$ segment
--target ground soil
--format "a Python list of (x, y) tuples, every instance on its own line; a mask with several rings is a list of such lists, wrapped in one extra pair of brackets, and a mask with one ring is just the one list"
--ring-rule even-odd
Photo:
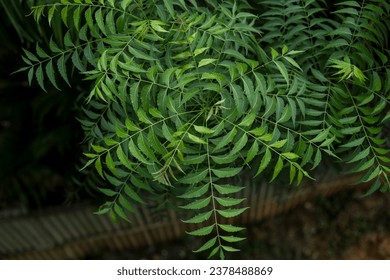
[[(337, 194), (329, 198), (319, 198), (313, 201), (307, 202), (291, 210), (287, 213), (268, 219), (256, 224), (249, 225), (246, 234), (247, 240), (240, 245), (241, 252), (228, 256), (231, 259), (390, 259), (390, 194), (377, 193), (368, 197), (362, 198), (363, 191), (357, 190)], [(93, 258), (116, 259), (202, 259), (208, 255), (194, 254), (190, 251), (202, 245), (201, 240), (186, 237), (171, 243), (147, 248), (134, 252), (107, 252), (89, 257)]]

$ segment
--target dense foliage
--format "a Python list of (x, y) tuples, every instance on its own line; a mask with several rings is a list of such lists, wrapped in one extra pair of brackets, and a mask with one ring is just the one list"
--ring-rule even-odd
[(55, 36), (45, 45), (36, 44), (35, 53), (25, 50), (24, 60), (29, 82), (36, 80), (43, 89), (49, 84), (60, 90), (64, 85), (60, 80), (70, 85), (75, 72), (82, 73), (91, 85), (81, 121), (90, 149), (84, 153), (88, 160), (84, 168), (94, 166), (98, 173), (108, 183), (100, 191), (112, 198), (100, 207), (98, 214), (109, 213), (114, 220), (118, 216), (126, 220), (135, 203), (158, 201), (162, 204), (174, 202), (190, 214), (183, 222), (199, 224), (199, 228), (188, 234), (210, 237), (196, 252), (210, 250), (210, 257), (217, 255), (224, 259), (225, 253), (238, 250), (231, 244), (242, 240), (239, 233), (243, 228), (220, 221), (240, 215), (246, 208), (242, 199), (235, 196), (244, 186), (231, 184), (231, 178), (241, 175), (261, 177), (271, 182), (286, 174), (290, 184), (300, 184), (305, 177), (314, 179), (311, 173), (326, 157), (346, 164), (349, 171), (361, 174), (360, 182), (371, 182), (370, 194), (377, 190), (388, 191), (390, 186), (388, 131), (390, 116), (390, 35), (390, 3), (385, 0), (347, 1), (295, 0), (267, 1), (214, 1), (177, 0), (171, 1), (115, 0), (62, 0), (33, 7), (33, 15), (38, 23), (44, 18), (57, 30), (59, 25), (64, 31), (62, 37)]

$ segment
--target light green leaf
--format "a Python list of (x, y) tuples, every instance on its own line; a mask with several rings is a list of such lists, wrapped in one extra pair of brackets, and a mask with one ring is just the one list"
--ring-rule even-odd
[(198, 210), (203, 208), (209, 205), (211, 201), (211, 197), (207, 197), (205, 198), (196, 200), (186, 205), (181, 206), (179, 207), (185, 209), (190, 210)]
[(208, 143), (201, 138), (190, 133), (187, 133), (188, 138), (195, 143), (202, 144), (206, 144)]
[(125, 208), (127, 210), (131, 212), (135, 213), (135, 209), (134, 208), (127, 199), (122, 196), (124, 195), (120, 195), (118, 199), (119, 202), (121, 206)]
[(270, 147), (277, 148), (278, 148), (278, 149), (283, 147), (287, 142), (288, 140), (286, 139), (282, 139), (284, 140), (280, 140), (275, 142), (270, 145)]
[(368, 182), (379, 176), (382, 172), (381, 166), (377, 166), (372, 172), (370, 172), (368, 177), (363, 179), (363, 182)]
[(110, 152), (107, 152), (105, 159), (105, 161), (107, 168), (115, 175), (116, 173), (116, 169), (115, 171), (116, 166), (113, 160)]
[(301, 67), (299, 65), (293, 58), (286, 56), (282, 57), (292, 65), (302, 71)]
[(203, 47), (201, 48), (195, 49), (194, 51), (194, 55), (195, 57), (201, 54), (210, 48), (206, 47)]
[(213, 212), (213, 210), (210, 210), (210, 211), (202, 213), (199, 214), (191, 218), (186, 220), (181, 220), (185, 223), (202, 223), (210, 219), (211, 216)]
[(329, 135), (330, 127), (326, 129), (319, 133), (316, 137), (310, 141), (315, 143), (324, 141), (327, 137)]
[(268, 165), (271, 160), (272, 156), (270, 149), (267, 148), (264, 155), (262, 159), (258, 170), (255, 176), (257, 176), (266, 169)]
[(286, 158), (290, 160), (293, 160), (299, 158), (299, 155), (296, 154), (291, 152), (285, 152), (287, 153), (282, 153), (281, 155)]
[(272, 177), (271, 182), (278, 176), (283, 167), (283, 161), (282, 157), (279, 157), (277, 162), (274, 168), (273, 176)]
[(243, 134), (243, 136), (237, 141), (232, 149), (231, 148), (230, 155), (233, 155), (240, 152), (245, 146), (248, 141), (248, 137), (247, 134)]
[(102, 168), (101, 158), (99, 157), (95, 162), (95, 167), (99, 175), (103, 178), (104, 178)]
[(238, 125), (241, 126), (247, 127), (252, 125), (252, 124), (256, 118), (256, 114), (252, 113), (251, 114), (247, 114), (245, 117)]
[[(223, 245), (220, 247), (224, 248), (222, 249), (228, 252), (237, 252), (241, 250), (234, 248), (230, 246), (225, 246)], [(221, 259), (223, 259), (222, 257)]]
[(137, 147), (132, 139), (131, 138), (128, 145), (129, 151), (133, 157), (134, 157), (139, 161), (147, 165), (151, 165), (152, 163), (153, 162), (148, 161), (145, 157), (140, 151), (138, 147)]
[(228, 224), (230, 225), (224, 224), (218, 224), (219, 227), (223, 230), (227, 232), (238, 232), (244, 230), (246, 229), (243, 227), (239, 227), (235, 226)]
[(98, 188), (99, 191), (103, 193), (103, 194), (107, 196), (112, 197), (118, 194), (117, 192), (110, 189), (104, 188)]
[(240, 173), (242, 169), (242, 167), (237, 168), (233, 168), (225, 167), (227, 168), (215, 169), (211, 169), (214, 174), (219, 178), (226, 178), (233, 177)]
[(214, 224), (206, 227), (202, 227), (202, 228), (189, 232), (186, 232), (187, 234), (195, 236), (204, 236), (210, 234), (213, 230), (215, 226)]
[(225, 195), (236, 193), (242, 190), (243, 188), (244, 187), (239, 187), (227, 184), (223, 185), (221, 185), (213, 184), (213, 186), (220, 194)]
[(230, 218), (235, 217), (241, 214), (250, 207), (246, 207), (244, 208), (232, 209), (218, 210), (218, 209), (216, 210), (218, 214), (226, 218)]
[(114, 210), (117, 215), (123, 219), (130, 223), (130, 221), (127, 216), (123, 210), (118, 204), (114, 204)]
[(253, 142), (253, 143), (251, 147), (248, 151), (246, 159), (244, 163), (245, 164), (247, 164), (251, 162), (257, 154), (259, 150), (259, 146), (257, 141)]
[[(245, 240), (245, 238), (233, 236), (234, 235), (228, 236), (221, 236), (223, 235), (219, 236), (224, 240), (231, 243), (235, 242), (239, 242), (240, 241)], [(227, 251), (229, 250), (224, 249)]]
[(129, 6), (132, 1), (133, 0), (122, 0), (121, 3), (121, 7), (123, 11), (126, 11), (127, 7)]
[(216, 201), (221, 205), (225, 207), (229, 207), (234, 206), (238, 204), (239, 204), (245, 200), (246, 199), (241, 199), (226, 197), (215, 197)]
[(117, 156), (120, 162), (128, 169), (132, 171), (134, 170), (130, 161), (126, 155), (125, 154), (121, 146), (122, 145), (118, 145), (118, 147), (116, 151)]
[(217, 237), (216, 237), (212, 238), (212, 239), (208, 241), (198, 249), (193, 251), (193, 252), (198, 253), (209, 249), (213, 247), (215, 244), (217, 240)]
[(200, 126), (194, 125), (195, 130), (200, 133), (205, 134), (211, 134), (215, 132), (215, 131), (204, 126)]
[(214, 62), (218, 60), (217, 59), (205, 58), (206, 59), (202, 59), (198, 64), (198, 68), (205, 66)]

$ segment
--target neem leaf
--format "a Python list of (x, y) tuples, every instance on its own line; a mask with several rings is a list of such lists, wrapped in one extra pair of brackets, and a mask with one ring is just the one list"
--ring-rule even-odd
[(208, 127), (194, 125), (195, 130), (200, 133), (205, 134), (211, 134), (215, 132), (214, 130), (207, 128)]
[(251, 114), (247, 114), (243, 120), (237, 125), (242, 126), (246, 127), (251, 126), (254, 121), (256, 117), (256, 114), (252, 113)]
[(214, 152), (224, 147), (231, 142), (232, 142), (237, 132), (236, 128), (234, 128), (231, 130), (224, 136), (220, 139), (218, 141), (216, 145), (213, 150), (213, 152)]
[(142, 204), (145, 203), (143, 199), (128, 185), (127, 184), (124, 188), (124, 190), (125, 194), (131, 198), (132, 199)]
[(232, 225), (222, 224), (218, 224), (219, 227), (223, 230), (227, 232), (236, 232), (244, 230), (246, 228), (234, 226)]
[(274, 172), (272, 177), (271, 182), (278, 176), (283, 167), (283, 161), (282, 157), (279, 157), (277, 162), (274, 168)]
[(244, 163), (245, 164), (247, 164), (252, 161), (257, 154), (259, 150), (259, 147), (257, 141), (255, 141), (252, 145), (250, 149), (248, 151), (246, 159)]
[(196, 200), (186, 205), (182, 206), (180, 206), (180, 208), (192, 210), (196, 210), (201, 209), (209, 205), (211, 201), (211, 197), (207, 197), (205, 198)]
[(230, 236), (220, 236), (222, 239), (226, 241), (231, 243), (235, 242), (239, 242), (240, 241), (245, 240), (245, 238), (233, 236), (232, 235)]
[(102, 168), (101, 158), (99, 157), (95, 162), (95, 167), (99, 175), (103, 178), (104, 178)]
[(123, 210), (118, 204), (114, 204), (114, 210), (117, 215), (123, 219), (130, 223), (130, 221), (127, 216)]
[(197, 187), (191, 188), (184, 193), (185, 194), (178, 196), (181, 198), (195, 198), (200, 197), (206, 193), (209, 189), (209, 184), (206, 184), (200, 187)]
[(282, 139), (284, 140), (280, 140), (275, 142), (270, 145), (270, 147), (277, 148), (281, 148), (286, 144), (288, 140), (286, 139)]
[(264, 155), (262, 159), (258, 170), (255, 176), (257, 176), (262, 172), (263, 172), (268, 165), (271, 160), (272, 156), (270, 149), (267, 148)]
[(216, 201), (221, 205), (225, 207), (230, 207), (239, 204), (245, 200), (245, 198), (241, 199), (228, 197), (215, 197)]
[(204, 236), (210, 234), (213, 230), (215, 226), (215, 224), (212, 224), (212, 225), (204, 227), (201, 228), (190, 232), (185, 232), (188, 234), (195, 236)]
[(243, 187), (239, 187), (227, 184), (223, 185), (221, 185), (213, 184), (213, 186), (220, 194), (225, 195), (239, 192), (240, 191), (244, 188)]
[(193, 251), (194, 252), (196, 253), (204, 251), (209, 249), (214, 246), (217, 240), (217, 237), (216, 237), (212, 238), (212, 239), (208, 241), (198, 249)]
[(230, 252), (237, 252), (241, 250), (234, 248), (230, 246), (222, 246), (223, 250)]
[(198, 67), (199, 68), (203, 66), (205, 66), (214, 62), (218, 60), (216, 59), (208, 58), (204, 58), (206, 59), (203, 59), (199, 62)]
[(217, 213), (226, 218), (230, 218), (235, 217), (241, 214), (250, 207), (246, 207), (244, 208), (230, 209), (220, 210), (216, 209)]
[(208, 143), (201, 138), (192, 134), (188, 133), (187, 134), (190, 140), (196, 143), (201, 144), (206, 144)]
[(195, 184), (200, 182), (207, 176), (208, 172), (208, 171), (206, 168), (205, 170), (197, 172), (193, 172), (184, 177), (178, 180), (182, 183), (185, 184)]
[(227, 167), (227, 168), (216, 169), (212, 169), (212, 172), (219, 178), (227, 178), (236, 176), (237, 174), (241, 172), (242, 168), (242, 167), (235, 168), (231, 168)]
[(110, 189), (102, 188), (98, 188), (98, 190), (107, 196), (112, 197), (118, 194), (117, 192)]
[(135, 210), (131, 204), (127, 199), (122, 196), (124, 195), (120, 195), (118, 199), (118, 200), (121, 205), (122, 206), (129, 211), (135, 213)]
[(185, 223), (201, 223), (207, 221), (211, 216), (213, 212), (213, 210), (210, 210), (210, 211), (202, 213), (201, 213), (197, 215), (192, 218), (185, 220), (181, 220)]

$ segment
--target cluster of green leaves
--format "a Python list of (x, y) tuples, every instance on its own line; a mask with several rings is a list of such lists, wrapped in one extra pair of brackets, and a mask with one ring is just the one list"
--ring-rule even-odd
[(390, 119), (390, 71), (389, 67), (390, 47), (390, 3), (384, 0), (366, 1), (337, 1), (329, 5), (324, 1), (292, 1), (259, 1), (268, 11), (263, 14), (267, 20), (260, 28), (266, 35), (259, 41), (268, 44), (275, 48), (284, 44), (288, 44), (299, 50), (306, 50), (296, 60), (305, 73), (306, 77), (319, 86), (323, 87), (327, 96), (325, 101), (317, 110), (317, 120), (322, 120), (324, 126), (332, 127), (331, 132), (336, 138), (334, 149), (336, 153), (349, 167), (348, 171), (363, 174), (359, 182), (372, 182), (369, 194), (377, 190), (388, 191), (390, 187), (389, 168), (389, 133), (386, 124)]
[(204, 1), (82, 0), (62, 0), (57, 3), (33, 7), (33, 16), (38, 22), (45, 14), (49, 23), (60, 18), (66, 30), (61, 48), (54, 38), (48, 42), (48, 51), (37, 44), (35, 54), (26, 50), (24, 58), (30, 83), (35, 78), (44, 89), (46, 77), (54, 87), (59, 88), (58, 77), (70, 84), (72, 72), (81, 72), (91, 83), (90, 93), (86, 98), (85, 117), (80, 121), (91, 149), (84, 154), (89, 159), (84, 169), (92, 165), (108, 185), (100, 190), (112, 199), (102, 205), (97, 213), (109, 213), (114, 220), (118, 217), (128, 220), (128, 212), (134, 212), (133, 204), (151, 201), (174, 201), (191, 215), (183, 223), (199, 224), (198, 229), (187, 233), (196, 236), (209, 236), (208, 241), (195, 252), (210, 250), (210, 257), (236, 251), (234, 243), (244, 239), (239, 235), (243, 228), (222, 221), (238, 216), (246, 210), (244, 199), (236, 196), (243, 187), (230, 184), (230, 179), (248, 171), (254, 176), (260, 176), (272, 182), (287, 172), (290, 184), (300, 184), (304, 177), (312, 178), (308, 172), (321, 164), (324, 156), (349, 163), (353, 172), (363, 172), (361, 182), (373, 182), (371, 191), (389, 189), (389, 153), (383, 128), (389, 120), (390, 80), (389, 57), (389, 5), (385, 0), (365, 1), (360, 4), (354, 1), (338, 2), (331, 8), (322, 0), (254, 1), (251, 6), (244, 1)]

